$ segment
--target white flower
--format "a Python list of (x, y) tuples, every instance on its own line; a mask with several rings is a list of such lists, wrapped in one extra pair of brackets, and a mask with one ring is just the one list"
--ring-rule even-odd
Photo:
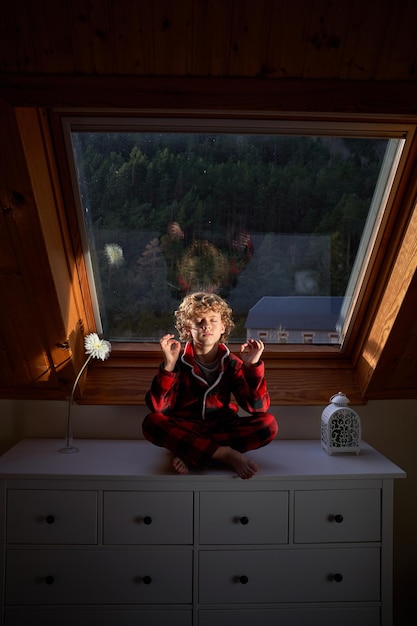
[(114, 243), (110, 243), (105, 245), (105, 253), (107, 257), (109, 264), (117, 267), (122, 264), (124, 259), (123, 254), (123, 250), (120, 245)]
[(90, 333), (84, 337), (85, 352), (88, 356), (80, 370), (74, 382), (71, 395), (68, 403), (67, 422), (66, 444), (65, 447), (60, 449), (60, 452), (67, 453), (74, 452), (78, 452), (78, 449), (72, 445), (72, 431), (71, 414), (74, 396), (77, 385), (85, 369), (92, 358), (97, 358), (103, 360), (107, 359), (111, 350), (111, 343), (103, 339), (100, 339), (96, 333)]
[(103, 360), (107, 359), (111, 350), (111, 343), (103, 339), (100, 339), (96, 333), (90, 333), (84, 338), (85, 351), (87, 355), (90, 355), (90, 357), (97, 358)]

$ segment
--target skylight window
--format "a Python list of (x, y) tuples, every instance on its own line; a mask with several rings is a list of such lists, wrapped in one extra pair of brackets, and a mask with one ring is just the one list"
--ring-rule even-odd
[(388, 131), (361, 125), (330, 128), (262, 121), (240, 122), (229, 120), (121, 120), (73, 118), (64, 121), (72, 165), (86, 260), (95, 299), (97, 328), (113, 341), (157, 341), (162, 334), (173, 331), (173, 312), (185, 294), (196, 289), (212, 290), (225, 297), (233, 308), (236, 327), (230, 341), (239, 341), (252, 336), (262, 337), (266, 343), (298, 343), (341, 344), (348, 331), (372, 257), (372, 250), (384, 217), (405, 141), (401, 128)]

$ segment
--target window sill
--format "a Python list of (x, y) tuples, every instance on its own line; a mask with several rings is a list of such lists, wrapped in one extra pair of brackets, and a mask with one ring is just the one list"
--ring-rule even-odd
[[(337, 346), (285, 346), (278, 345), (267, 347), (264, 354), (267, 381), (272, 405), (326, 405), (330, 397), (339, 391), (343, 391), (350, 400), (351, 404), (364, 404), (354, 368), (349, 360), (344, 357)], [(80, 402), (84, 404), (101, 404), (144, 405), (146, 394), (162, 360), (161, 350), (158, 344), (139, 344), (119, 343), (113, 349), (110, 358), (104, 362), (92, 362), (89, 368), (82, 396)], [(238, 355), (240, 348), (240, 344), (228, 344), (231, 351)]]

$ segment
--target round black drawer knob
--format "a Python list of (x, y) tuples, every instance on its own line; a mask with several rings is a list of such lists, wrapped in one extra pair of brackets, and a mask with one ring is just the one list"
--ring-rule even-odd
[(249, 522), (249, 518), (247, 516), (243, 516), (239, 518), (241, 519), (239, 520), (242, 525), (247, 525)]
[(51, 575), (49, 575), (45, 577), (45, 583), (48, 585), (50, 585), (54, 583), (54, 577)]
[(336, 583), (339, 583), (343, 581), (343, 575), (339, 573), (335, 573), (337, 574), (334, 574), (333, 579)]
[(47, 515), (45, 519), (47, 524), (53, 524), (55, 521), (55, 516), (53, 515)]
[(249, 580), (248, 576), (244, 575), (243, 575), (239, 577), (239, 581), (240, 583), (245, 585), (246, 584), (247, 584)]
[(147, 576), (149, 575), (145, 576), (144, 576), (142, 580), (143, 580), (143, 583), (147, 585), (151, 584), (152, 580), (151, 576)]
[(337, 523), (342, 523), (344, 518), (343, 519), (343, 515), (339, 514), (338, 514), (334, 516), (334, 521)]
[(143, 519), (143, 521), (145, 525), (149, 525), (152, 524), (152, 517), (150, 516), (145, 516)]

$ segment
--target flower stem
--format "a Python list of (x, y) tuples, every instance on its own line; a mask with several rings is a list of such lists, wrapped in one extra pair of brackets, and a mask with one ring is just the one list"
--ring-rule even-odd
[(75, 391), (78, 383), (82, 375), (93, 355), (90, 354), (83, 365), (78, 374), (76, 378), (73, 386), (72, 391), (68, 405), (67, 420), (66, 446), (67, 448), (71, 446), (72, 440), (71, 413)]

